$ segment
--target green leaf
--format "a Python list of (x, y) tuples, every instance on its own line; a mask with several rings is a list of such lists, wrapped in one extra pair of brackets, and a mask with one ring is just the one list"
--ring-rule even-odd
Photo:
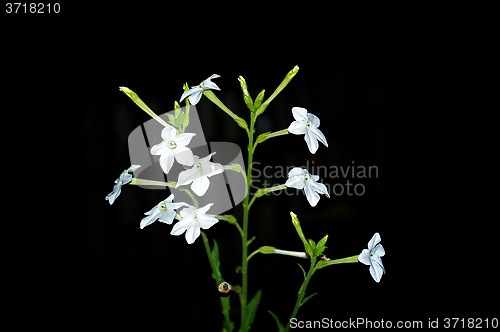
[(249, 330), (251, 325), (254, 320), (257, 308), (259, 304), (261, 297), (261, 290), (258, 290), (257, 292), (250, 302), (248, 303), (247, 308), (247, 312), (246, 316), (247, 320), (246, 322), (247, 330)]
[(315, 295), (319, 293), (314, 293), (310, 295), (309, 296), (302, 300), (301, 305), (301, 306), (303, 305), (311, 298)]
[(262, 90), (258, 95), (256, 98), (255, 102), (254, 103), (254, 109), (257, 109), (261, 104), (264, 97), (265, 91), (266, 90)]
[(268, 311), (272, 316), (275, 319), (277, 326), (278, 324), (279, 332), (284, 332), (284, 328), (282, 324), (280, 323), (279, 319), (274, 313), (269, 310)]
[(306, 279), (306, 273), (303, 267), (298, 263), (297, 263), (301, 269), (303, 273), (304, 279)]
[(318, 246), (325, 246), (326, 243), (328, 239), (328, 234), (326, 235), (318, 242)]
[(256, 238), (256, 236), (253, 237), (249, 240), (247, 242), (247, 246), (251, 244)]
[(315, 252), (316, 248), (317, 247), (315, 242), (311, 239), (308, 240), (308, 241), (312, 251)]
[(222, 276), (220, 272), (220, 268), (219, 253), (218, 245), (215, 239), (214, 240), (214, 245), (212, 251), (212, 258), (215, 264), (215, 270), (213, 274), (212, 273), (212, 278), (214, 278), (219, 285), (223, 280)]

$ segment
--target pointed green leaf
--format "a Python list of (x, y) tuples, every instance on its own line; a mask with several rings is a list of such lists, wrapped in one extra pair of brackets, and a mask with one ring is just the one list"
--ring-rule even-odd
[(256, 236), (254, 236), (249, 240), (247, 242), (247, 246), (251, 244), (256, 238)]
[(303, 267), (298, 263), (297, 263), (301, 269), (303, 273), (304, 279), (306, 279), (306, 273)]
[(303, 305), (310, 299), (315, 295), (319, 293), (314, 293), (310, 295), (309, 296), (302, 300), (301, 305), (301, 306)]
[(264, 97), (265, 91), (266, 90), (262, 90), (258, 95), (256, 98), (255, 102), (254, 103), (254, 109), (257, 109), (261, 104)]
[(219, 285), (223, 280), (222, 275), (221, 276), (220, 269), (219, 252), (218, 245), (215, 239), (214, 240), (214, 245), (212, 251), (212, 258), (215, 264), (215, 270), (212, 276), (216, 281)]
[(325, 246), (326, 243), (328, 239), (328, 234), (326, 235), (318, 242), (317, 246)]
[(275, 319), (277, 326), (278, 324), (279, 332), (284, 332), (284, 328), (282, 324), (280, 323), (279, 319), (274, 313), (269, 310), (268, 311), (272, 316)]
[(311, 239), (308, 240), (308, 241), (310, 245), (312, 251), (314, 252), (316, 248), (317, 247), (315, 242)]
[(256, 294), (248, 304), (247, 307), (247, 312), (246, 316), (247, 320), (246, 325), (248, 331), (250, 328), (250, 326), (254, 320), (257, 308), (261, 298), (261, 290), (258, 290)]

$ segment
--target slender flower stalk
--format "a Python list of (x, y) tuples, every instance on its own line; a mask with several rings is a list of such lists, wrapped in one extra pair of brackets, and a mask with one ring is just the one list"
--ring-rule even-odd
[(139, 98), (137, 94), (130, 89), (126, 87), (120, 87), (119, 90), (123, 92), (138, 106), (149, 115), (154, 119), (161, 124), (165, 126), (169, 125), (155, 113)]

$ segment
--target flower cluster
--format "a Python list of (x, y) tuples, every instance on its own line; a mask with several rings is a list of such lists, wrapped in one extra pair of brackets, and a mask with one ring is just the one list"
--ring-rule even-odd
[[(186, 101), (185, 112), (181, 109), (179, 103), (174, 104), (175, 114), (168, 114), (169, 124), (158, 116), (131, 90), (124, 87), (119, 88), (125, 93), (142, 109), (154, 119), (164, 126), (160, 134), (162, 141), (151, 147), (150, 153), (159, 157), (159, 164), (165, 175), (170, 172), (175, 161), (185, 168), (177, 176), (177, 182), (161, 182), (134, 178), (131, 173), (138, 169), (140, 165), (133, 165), (123, 171), (115, 182), (112, 192), (105, 197), (109, 204), (113, 204), (121, 192), (122, 186), (126, 184), (138, 185), (143, 184), (164, 185), (186, 191), (192, 199), (193, 205), (183, 202), (174, 202), (175, 197), (173, 193), (146, 212), (139, 225), (141, 230), (157, 221), (173, 226), (169, 234), (176, 236), (184, 234), (187, 243), (192, 245), (201, 234), (214, 277), (219, 287), (219, 292), (227, 293), (234, 288), (223, 279), (219, 267), (219, 250), (215, 239), (213, 249), (202, 229), (207, 230), (221, 220), (236, 226), (241, 236), (243, 249), (241, 266), (242, 284), (234, 287), (240, 295), (242, 314), (240, 331), (248, 331), (260, 299), (260, 290), (249, 303), (247, 272), (249, 259), (256, 254), (277, 254), (312, 260), (308, 274), (301, 266), (304, 273), (304, 282), (298, 293), (298, 298), (290, 322), (295, 315), (298, 309), (315, 294), (305, 297), (305, 291), (312, 274), (318, 269), (337, 264), (359, 262), (369, 266), (369, 271), (373, 279), (378, 283), (385, 272), (381, 257), (385, 255), (379, 232), (375, 233), (364, 250), (358, 255), (331, 260), (324, 255), (328, 234), (317, 242), (306, 238), (296, 215), (291, 211), (292, 222), (304, 246), (305, 252), (283, 250), (268, 246), (261, 247), (249, 255), (248, 248), (253, 239), (248, 240), (248, 230), (249, 210), (256, 198), (261, 197), (269, 192), (289, 188), (304, 190), (306, 198), (311, 207), (317, 206), (322, 195), (330, 198), (326, 185), (320, 182), (319, 176), (310, 173), (306, 168), (294, 167), (289, 171), (287, 182), (274, 187), (257, 189), (250, 201), (250, 192), (253, 154), (257, 145), (271, 138), (288, 134), (303, 135), (309, 152), (314, 155), (319, 149), (319, 142), (328, 147), (326, 138), (319, 128), (321, 119), (300, 106), (291, 108), (293, 120), (287, 128), (279, 131), (264, 133), (254, 140), (254, 132), (256, 118), (265, 111), (269, 104), (296, 74), (299, 68), (297, 66), (288, 73), (276, 90), (268, 99), (264, 100), (265, 89), (253, 100), (248, 91), (245, 79), (240, 76), (239, 80), (243, 93), (243, 98), (250, 111), (250, 124), (226, 107), (211, 90), (221, 90), (212, 80), (221, 76), (215, 74), (190, 89), (186, 83), (179, 102)], [(184, 132), (189, 124), (189, 105), (197, 105), (203, 95), (226, 113), (242, 128), (247, 132), (249, 140), (248, 153), (248, 171), (246, 175), (239, 164), (223, 165), (211, 161), (215, 151), (203, 157), (195, 156), (189, 145), (196, 134)], [(242, 173), (246, 184), (246, 194), (243, 206), (243, 228), (239, 224), (234, 216), (206, 214), (215, 203), (208, 203), (200, 208), (194, 195), (205, 196), (211, 184), (210, 177), (223, 173), (225, 169)], [(229, 314), (229, 301), (220, 300), (225, 318), (223, 330), (232, 331), (233, 326)], [(280, 330), (289, 330), (290, 323), (285, 329), (275, 315), (269, 311), (276, 321)], [(189, 188), (180, 188), (189, 184)]]
[[(165, 123), (161, 135), (163, 141), (153, 146), (150, 151), (152, 155), (159, 155), (160, 166), (165, 174), (169, 173), (175, 160), (188, 169), (179, 174), (176, 188), (185, 185), (191, 184), (191, 189), (197, 196), (203, 196), (207, 191), (210, 185), (209, 177), (222, 173), (225, 169), (221, 164), (210, 162), (211, 157), (216, 153), (214, 152), (203, 158), (193, 155), (192, 151), (188, 146), (195, 133), (178, 133), (175, 127)], [(173, 202), (174, 196), (172, 193), (167, 199), (162, 201), (146, 213), (140, 224), (141, 229), (151, 224), (157, 220), (170, 225), (176, 217), (181, 220), (172, 227), (171, 235), (179, 235), (185, 233), (187, 243), (192, 244), (200, 234), (200, 228), (207, 229), (218, 222), (217, 218), (205, 214), (214, 203), (208, 204), (199, 209), (184, 202), (178, 203)], [(181, 101), (188, 97), (192, 105), (198, 104), (204, 90), (209, 89), (221, 90), (210, 80), (219, 76), (214, 74), (199, 85), (183, 93)], [(122, 186), (131, 182), (133, 178), (130, 173), (140, 167), (134, 165), (122, 172), (115, 185), (112, 192), (105, 197), (111, 205), (120, 194)], [(177, 214), (176, 209), (184, 208)]]

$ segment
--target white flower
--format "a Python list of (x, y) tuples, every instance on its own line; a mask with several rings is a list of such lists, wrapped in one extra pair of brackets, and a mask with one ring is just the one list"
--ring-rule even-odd
[(358, 256), (358, 260), (362, 263), (366, 265), (370, 265), (369, 271), (371, 275), (376, 282), (380, 282), (380, 280), (385, 271), (384, 267), (382, 263), (381, 257), (385, 255), (385, 251), (382, 245), (380, 244), (381, 238), (377, 231), (368, 243), (368, 249), (364, 249), (360, 255)]
[(193, 206), (189, 206), (180, 211), (180, 215), (182, 219), (174, 225), (172, 229), (170, 234), (177, 236), (183, 234), (185, 231), (185, 237), (188, 244), (192, 244), (199, 237), (200, 233), (200, 228), (208, 229), (216, 223), (218, 222), (218, 218), (207, 216), (206, 213), (214, 203), (210, 203), (205, 206), (201, 208), (197, 209)]
[(184, 206), (189, 206), (185, 203), (174, 203), (172, 202), (174, 198), (174, 194), (171, 194), (166, 200), (162, 201), (157, 205), (149, 211), (145, 213), (146, 217), (141, 220), (140, 227), (142, 229), (147, 226), (151, 224), (157, 220), (171, 225), (177, 213), (174, 210)]
[(298, 167), (294, 167), (288, 174), (288, 179), (285, 184), (288, 187), (292, 187), (298, 189), (304, 189), (306, 196), (308, 201), (312, 207), (316, 206), (320, 198), (319, 193), (326, 195), (329, 199), (329, 195), (325, 185), (321, 183), (317, 183), (319, 176), (315, 175), (311, 175), (307, 170)]
[(201, 159), (194, 155), (194, 164), (192, 168), (184, 171), (179, 174), (178, 180), (176, 188), (182, 185), (186, 185), (192, 182), (191, 189), (199, 196), (203, 196), (206, 192), (209, 187), (210, 183), (208, 177), (218, 174), (222, 173), (224, 169), (222, 165), (218, 163), (214, 163), (210, 162), (210, 158), (216, 153), (214, 152), (206, 157)]
[(215, 74), (206, 79), (198, 85), (186, 91), (182, 94), (180, 102), (181, 102), (187, 97), (189, 97), (189, 100), (192, 105), (196, 105), (199, 101), (204, 91), (208, 89), (220, 90), (220, 89), (216, 84), (211, 81), (211, 79), (220, 77), (219, 75)]
[(186, 146), (196, 134), (192, 133), (184, 133), (177, 135), (175, 127), (168, 125), (162, 130), (161, 137), (163, 138), (163, 142), (155, 145), (151, 148), (151, 154), (156, 155), (161, 155), (160, 160), (160, 165), (163, 171), (167, 174), (173, 165), (174, 157), (180, 164), (190, 166), (194, 164), (193, 152), (188, 148)]
[(292, 110), (293, 116), (296, 121), (293, 121), (288, 128), (288, 131), (293, 134), (299, 135), (304, 134), (305, 136), (305, 140), (310, 151), (313, 155), (317, 150), (319, 145), (318, 140), (328, 147), (326, 139), (322, 132), (318, 128), (320, 125), (320, 119), (316, 116), (312, 114), (307, 112), (306, 108), (297, 107), (293, 107)]
[(121, 192), (121, 187), (131, 181), (133, 177), (129, 173), (134, 171), (140, 167), (142, 167), (139, 165), (132, 165), (121, 173), (118, 179), (115, 180), (115, 184), (113, 188), (113, 191), (104, 198), (108, 200), (110, 205), (112, 205)]

